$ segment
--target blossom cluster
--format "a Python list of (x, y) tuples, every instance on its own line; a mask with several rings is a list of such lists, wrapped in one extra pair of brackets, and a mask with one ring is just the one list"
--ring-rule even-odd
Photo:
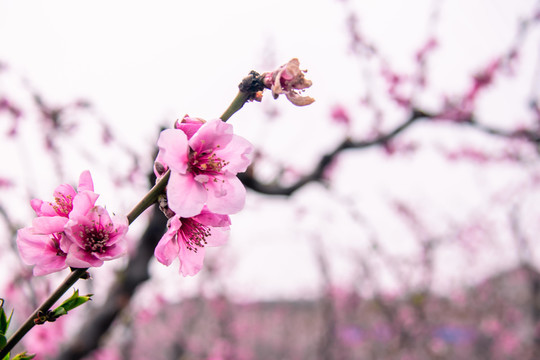
[(218, 246), (224, 244), (227, 240), (231, 222), (229, 216), (240, 211), (244, 207), (246, 190), (236, 174), (245, 171), (249, 165), (252, 146), (247, 140), (233, 133), (233, 127), (219, 119), (208, 121), (186, 115), (181, 121), (177, 121), (174, 128), (162, 131), (157, 142), (159, 150), (154, 167), (158, 180), (170, 170), (170, 177), (166, 188), (167, 208), (164, 212), (169, 218), (167, 231), (161, 239), (155, 250), (155, 255), (158, 261), (168, 266), (177, 258), (180, 260), (180, 271), (184, 276), (197, 274), (202, 267), (206, 246)]
[(126, 253), (126, 244), (125, 235), (128, 229), (127, 217), (111, 217), (105, 208), (94, 205), (99, 195), (94, 192), (93, 182), (89, 171), (84, 171), (80, 176), (77, 191), (70, 184), (62, 184), (55, 189), (53, 202), (48, 202), (37, 199), (31, 200), (31, 205), (37, 216), (32, 222), (32, 226), (19, 229), (17, 235), (17, 245), (22, 260), (28, 265), (34, 265), (33, 274), (37, 276), (44, 275), (62, 270), (68, 267), (77, 268), (97, 267), (102, 265), (104, 261), (117, 258)]

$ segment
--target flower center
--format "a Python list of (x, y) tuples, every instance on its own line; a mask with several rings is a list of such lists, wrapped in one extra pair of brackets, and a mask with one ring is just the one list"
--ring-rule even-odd
[(94, 222), (93, 226), (83, 226), (79, 234), (81, 238), (85, 240), (85, 251), (90, 252), (104, 253), (107, 248), (107, 244), (110, 238), (111, 229), (113, 226), (112, 222), (104, 226), (98, 222)]
[[(192, 151), (189, 156), (189, 166), (188, 170), (197, 175), (205, 174), (206, 175), (217, 175), (221, 173), (223, 169), (229, 162), (217, 157), (213, 150), (206, 150), (199, 153), (195, 151)], [(221, 146), (217, 145), (217, 149)]]
[(197, 252), (199, 247), (202, 248), (207, 244), (206, 238), (211, 235), (211, 231), (210, 227), (204, 225), (197, 221), (192, 218), (181, 218), (182, 225), (181, 230), (183, 234), (184, 241), (186, 245), (187, 249), (192, 251)]
[(53, 241), (53, 245), (56, 251), (56, 255), (65, 257), (68, 255), (63, 251), (61, 250), (60, 246), (60, 242), (62, 235), (62, 233), (54, 233), (52, 234), (51, 235), (51, 240)]
[(60, 194), (54, 197), (54, 203), (50, 203), (53, 208), (57, 214), (64, 217), (68, 217), (73, 208), (73, 196), (69, 195)]

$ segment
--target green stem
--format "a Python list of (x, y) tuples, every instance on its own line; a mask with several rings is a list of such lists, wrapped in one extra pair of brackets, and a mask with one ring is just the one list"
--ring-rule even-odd
[(224, 122), (225, 122), (236, 112), (241, 109), (248, 99), (250, 98), (251, 94), (247, 92), (239, 91), (238, 93), (224, 113), (221, 115), (220, 119)]
[(170, 170), (167, 171), (162, 177), (143, 198), (132, 210), (127, 216), (129, 225), (145, 210), (157, 201), (159, 195), (164, 192), (165, 186), (167, 185), (170, 175)]
[(35, 310), (19, 328), (10, 338), (4, 347), (0, 351), (0, 359), (3, 359), (33, 326), (35, 325), (34, 321), (37, 317), (39, 312), (46, 313), (70, 287), (74, 285), (77, 280), (86, 274), (87, 269), (82, 269), (75, 269), (70, 273), (59, 287)]

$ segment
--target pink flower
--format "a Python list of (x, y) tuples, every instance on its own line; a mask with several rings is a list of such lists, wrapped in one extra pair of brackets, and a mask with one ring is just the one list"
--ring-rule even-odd
[(182, 130), (187, 136), (188, 140), (195, 134), (206, 121), (204, 119), (198, 118), (192, 118), (187, 115), (185, 115), (183, 119), (180, 122), (176, 121), (175, 124), (174, 128)]
[(175, 216), (169, 220), (168, 229), (159, 242), (155, 250), (155, 255), (158, 261), (167, 266), (171, 264), (174, 259), (178, 257), (180, 261), (180, 272), (185, 276), (191, 276), (197, 274), (202, 267), (206, 246), (220, 246), (227, 242), (230, 225), (230, 221), (229, 216), (212, 213), (205, 208), (197, 216), (186, 218)]
[(312, 82), (304, 78), (304, 73), (307, 72), (299, 69), (299, 59), (294, 58), (284, 65), (283, 65), (275, 71), (270, 73), (266, 73), (263, 80), (266, 87), (272, 90), (273, 97), (277, 99), (280, 94), (285, 94), (288, 100), (292, 103), (298, 106), (304, 106), (312, 103), (316, 100), (308, 96), (301, 96), (297, 90), (303, 91), (311, 86)]
[(91, 209), (99, 195), (93, 192), (93, 183), (89, 172), (85, 171), (81, 174), (77, 193), (71, 185), (65, 184), (61, 185), (54, 190), (54, 203), (35, 199), (31, 201), (31, 205), (38, 217), (34, 219), (31, 227), (20, 229), (17, 234), (17, 244), (20, 256), (25, 264), (34, 265), (33, 274), (39, 276), (62, 270), (69, 266), (66, 262), (67, 253), (71, 243), (65, 236), (64, 229), (75, 203), (80, 208)]
[[(30, 265), (34, 265), (33, 272), (34, 276), (40, 276), (62, 270), (66, 268), (66, 238), (62, 233), (44, 229), (39, 227), (28, 227), (18, 230), (17, 237), (17, 244), (20, 256), (25, 264)], [(63, 229), (63, 223), (62, 225), (60, 229)]]
[(89, 209), (86, 203), (78, 202), (74, 205), (73, 210), (70, 215), (70, 219), (65, 226), (65, 232), (66, 236), (71, 242), (67, 252), (66, 264), (75, 268), (98, 267), (102, 265), (105, 260), (111, 260), (119, 257), (125, 254), (127, 249), (127, 244), (124, 236), (127, 232), (128, 228), (128, 222), (126, 217), (111, 219), (106, 209), (99, 206), (95, 206)]
[(233, 126), (218, 119), (204, 123), (189, 139), (184, 130), (176, 129), (169, 129), (162, 131), (158, 140), (159, 152), (156, 161), (171, 170), (171, 174), (167, 187), (168, 206), (179, 216), (188, 218), (199, 214), (205, 204), (211, 212), (221, 214), (230, 214), (238, 212), (243, 208), (245, 200), (245, 188), (236, 176), (237, 173), (245, 171), (251, 160), (248, 156), (252, 150), (252, 146), (246, 139), (233, 134)]
[(341, 123), (350, 126), (351, 121), (348, 113), (346, 109), (341, 105), (335, 105), (331, 110), (330, 114), (332, 119), (333, 120), (337, 123)]
[(50, 216), (48, 217), (58, 216), (68, 218), (69, 214), (73, 208), (73, 200), (77, 194), (86, 191), (92, 193), (87, 195), (91, 196), (94, 202), (96, 201), (99, 195), (93, 193), (93, 182), (89, 171), (83, 171), (80, 176), (77, 191), (69, 184), (63, 184), (57, 187), (54, 192), (54, 203), (41, 201), (43, 200), (35, 199), (31, 200), (31, 205), (37, 216)]

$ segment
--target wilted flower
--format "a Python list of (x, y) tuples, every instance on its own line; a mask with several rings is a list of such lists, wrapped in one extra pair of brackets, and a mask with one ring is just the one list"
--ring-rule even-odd
[(169, 266), (175, 258), (179, 257), (180, 263), (180, 272), (185, 276), (191, 276), (197, 274), (202, 267), (206, 246), (219, 246), (225, 244), (227, 240), (230, 226), (230, 221), (229, 216), (212, 213), (208, 209), (204, 208), (199, 215), (187, 218), (175, 216), (169, 219), (168, 230), (163, 236), (159, 242), (155, 250), (155, 255), (158, 261), (165, 265)]
[(162, 131), (158, 140), (159, 152), (156, 161), (160, 163), (162, 168), (170, 168), (171, 172), (167, 187), (168, 206), (179, 216), (188, 218), (199, 214), (205, 203), (210, 211), (220, 214), (232, 214), (241, 210), (245, 201), (245, 188), (236, 176), (238, 172), (245, 171), (250, 162), (249, 154), (252, 150), (252, 146), (246, 139), (233, 134), (233, 126), (218, 119), (203, 124), (196, 133), (189, 138), (183, 130), (175, 129), (169, 129)]
[(304, 77), (305, 70), (300, 70), (299, 65), (299, 60), (294, 58), (284, 65), (283, 65), (274, 72), (266, 73), (263, 80), (266, 87), (272, 90), (273, 97), (276, 99), (281, 94), (285, 94), (289, 101), (298, 106), (304, 106), (312, 103), (316, 100), (308, 96), (303, 96), (299, 93), (312, 86), (312, 82)]

